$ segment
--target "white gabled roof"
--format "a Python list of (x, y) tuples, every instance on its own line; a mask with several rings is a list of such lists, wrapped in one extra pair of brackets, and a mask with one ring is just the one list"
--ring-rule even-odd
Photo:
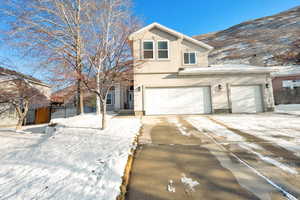
[(180, 75), (192, 75), (211, 74), (230, 74), (257, 73), (270, 73), (276, 71), (277, 71), (277, 69), (272, 67), (264, 67), (248, 65), (241, 64), (243, 65), (231, 64), (225, 64), (223, 65), (212, 65), (209, 67), (187, 67), (177, 73)]
[(202, 47), (207, 49), (211, 51), (211, 50), (215, 49), (213, 47), (202, 42), (193, 38), (176, 31), (169, 28), (158, 23), (155, 22), (151, 24), (142, 28), (135, 32), (130, 35), (129, 38), (131, 40), (133, 40), (134, 36), (142, 32), (155, 28), (162, 30), (166, 32), (179, 38), (182, 38), (191, 42)]

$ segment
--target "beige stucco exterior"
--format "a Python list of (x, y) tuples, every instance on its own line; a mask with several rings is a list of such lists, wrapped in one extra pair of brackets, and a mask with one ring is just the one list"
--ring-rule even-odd
[[(211, 49), (193, 42), (182, 36), (175, 35), (165, 30), (160, 30), (159, 27), (153, 26), (152, 28), (133, 34), (132, 38), (133, 51), (135, 68), (134, 69), (134, 110), (136, 114), (141, 114), (145, 113), (145, 92), (148, 87), (178, 87), (201, 86), (209, 86), (211, 91), (212, 113), (223, 112), (231, 112), (231, 106), (230, 87), (233, 85), (257, 85), (261, 86), (264, 111), (268, 111), (273, 109), (274, 105), (272, 89), (272, 83), (270, 77), (270, 73), (230, 73), (218, 74), (180, 75), (180, 70), (191, 67), (208, 68), (208, 55)], [(158, 40), (165, 40), (169, 41), (169, 59), (165, 60), (161, 60), (157, 59), (157, 55), (151, 60), (142, 60), (142, 45), (144, 40), (152, 40), (156, 45)], [(188, 51), (196, 52), (197, 57), (197, 61), (195, 65), (183, 65), (183, 53)], [(156, 48), (154, 52), (157, 54)]]
[[(207, 75), (187, 76), (183, 76), (179, 77), (176, 73), (172, 74), (135, 74), (135, 83), (136, 87), (140, 87), (140, 89), (136, 89), (134, 95), (134, 106), (135, 112), (139, 113), (144, 112), (144, 94), (147, 87), (173, 87), (206, 86), (210, 86), (211, 92), (212, 109), (214, 113), (221, 112), (230, 112), (231, 108), (230, 101), (230, 87), (238, 85), (260, 85), (262, 89), (263, 103), (265, 111), (272, 110), (274, 106), (272, 90), (270, 89), (272, 84), (270, 79), (267, 74), (242, 74), (220, 75)], [(219, 89), (219, 85), (221, 85), (223, 89)], [(268, 83), (268, 88), (266, 88), (266, 83)]]
[[(196, 45), (182, 38), (178, 38), (155, 28), (153, 29), (139, 34), (133, 42), (133, 50), (135, 61), (139, 60), (138, 64), (134, 70), (135, 73), (167, 73), (178, 72), (179, 68), (188, 67), (193, 67), (197, 66), (206, 67), (208, 66), (208, 56), (209, 50), (202, 47)], [(157, 51), (155, 51), (155, 55), (153, 60), (145, 60), (141, 62), (142, 56), (142, 42), (146, 40), (150, 40), (154, 41), (154, 49), (156, 49), (157, 41), (164, 40), (169, 41), (169, 59), (165, 59), (161, 60), (157, 58)], [(183, 52), (196, 52), (197, 57), (196, 64), (192, 65), (183, 65)]]

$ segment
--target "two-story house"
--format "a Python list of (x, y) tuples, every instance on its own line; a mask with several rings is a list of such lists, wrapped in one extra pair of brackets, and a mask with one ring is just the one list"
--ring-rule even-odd
[[(27, 81), (31, 85), (39, 91), (45, 98), (45, 99), (50, 100), (51, 87), (39, 80), (31, 76), (25, 75), (16, 71), (1, 67), (0, 68), (0, 92), (6, 90), (11, 87), (15, 88), (15, 84), (13, 81), (17, 79), (21, 78)], [(45, 123), (49, 122), (50, 118), (50, 110), (48, 106), (43, 104), (37, 104), (39, 103), (33, 104), (31, 103), (26, 117), (24, 121), (25, 124), (38, 124)], [(15, 126), (18, 120), (17, 113), (13, 106), (5, 102), (0, 103), (0, 112), (2, 107), (4, 112), (0, 113), (0, 127), (6, 127)]]
[(218, 65), (210, 66), (208, 60), (208, 55), (213, 49), (213, 47), (157, 23), (153, 23), (137, 31), (130, 35), (130, 39), (132, 43), (134, 60), (135, 64), (134, 69), (134, 110), (136, 114), (141, 115), (174, 114), (199, 114), (218, 113), (222, 112), (227, 113), (252, 113), (269, 111), (273, 111), (274, 107), (274, 103), (272, 89), (272, 83), (270, 75), (273, 69), (263, 67), (244, 65)]

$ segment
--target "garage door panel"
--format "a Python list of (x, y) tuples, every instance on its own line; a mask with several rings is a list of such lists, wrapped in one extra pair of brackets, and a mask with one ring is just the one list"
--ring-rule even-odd
[(234, 113), (251, 113), (262, 112), (263, 110), (262, 101), (261, 88), (258, 84), (257, 86), (235, 86), (231, 87), (231, 91), (232, 111)]
[(189, 114), (210, 113), (211, 111), (210, 95), (209, 91), (210, 91), (209, 87), (182, 87), (180, 88), (147, 88), (145, 95), (145, 110), (147, 115), (166, 114)]

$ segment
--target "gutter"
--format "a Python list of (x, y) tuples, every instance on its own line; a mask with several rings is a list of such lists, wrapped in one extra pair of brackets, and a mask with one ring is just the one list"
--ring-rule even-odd
[(50, 88), (51, 88), (51, 86), (47, 84), (41, 82), (37, 82), (29, 79), (26, 79), (30, 82), (38, 85), (44, 86)]
[(271, 73), (277, 71), (277, 70), (273, 68), (257, 69), (253, 68), (245, 69), (236, 69), (230, 68), (224, 69), (209, 67), (205, 67), (207, 68), (198, 68), (195, 70), (190, 70), (187, 68), (180, 68), (178, 72), (178, 75), (198, 75), (217, 74), (258, 74)]

